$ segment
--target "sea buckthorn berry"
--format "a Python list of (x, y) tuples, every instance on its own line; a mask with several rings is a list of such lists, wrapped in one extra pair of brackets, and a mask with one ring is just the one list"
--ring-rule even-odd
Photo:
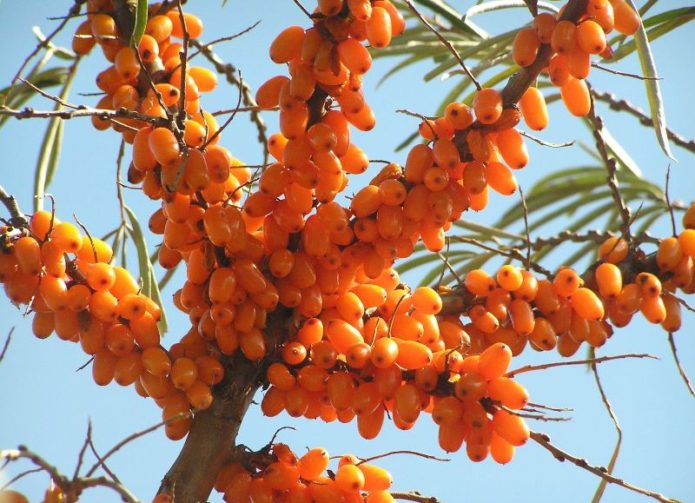
[(639, 29), (641, 22), (639, 15), (625, 0), (617, 0), (612, 2), (611, 1), (614, 13), (614, 26), (617, 31), (624, 35), (632, 35)]
[(579, 48), (585, 52), (591, 54), (600, 54), (606, 48), (606, 41), (604, 29), (596, 21), (590, 20), (586, 20), (578, 25), (576, 31), (576, 38)]
[(496, 276), (497, 282), (504, 290), (511, 292), (521, 288), (523, 281), (523, 276), (521, 271), (513, 265), (503, 265), (498, 271)]
[(492, 423), (492, 427), (497, 434), (512, 445), (517, 446), (524, 445), (530, 436), (529, 430), (523, 418), (519, 417), (518, 415), (512, 414), (504, 410), (497, 410), (493, 416)]
[(386, 9), (382, 7), (374, 7), (372, 11), (371, 15), (367, 21), (366, 28), (366, 34), (370, 44), (375, 47), (380, 48), (386, 47), (390, 44), (392, 35), (392, 28), (391, 17)]
[(665, 321), (667, 316), (666, 306), (661, 296), (643, 296), (640, 302), (640, 310), (648, 322), (655, 324), (659, 324)]
[(674, 269), (678, 264), (682, 258), (683, 254), (678, 238), (674, 237), (667, 237), (669, 238), (662, 239), (659, 245), (656, 256), (657, 265), (658, 265), (660, 269), (669, 271)]
[(433, 289), (429, 287), (418, 287), (413, 291), (412, 298), (413, 305), (416, 310), (425, 314), (438, 314), (442, 308), (442, 300), (438, 293)]
[(662, 328), (668, 332), (677, 332), (681, 327), (682, 322), (681, 319), (681, 306), (679, 300), (673, 295), (664, 295), (662, 298), (666, 314), (665, 319), (661, 322)]
[(494, 400), (499, 401), (503, 405), (509, 408), (517, 410), (522, 409), (528, 404), (529, 396), (527, 390), (516, 380), (506, 377), (501, 377), (492, 380), (488, 383), (487, 392), (489, 397)]
[(502, 376), (507, 370), (511, 361), (512, 355), (510, 348), (505, 344), (501, 343), (497, 343), (492, 345), (480, 354), (480, 358), (478, 364), (478, 373), (484, 378), (488, 380), (496, 379)]
[(659, 297), (662, 292), (662, 284), (659, 278), (653, 274), (645, 272), (640, 272), (635, 278), (635, 282), (639, 288), (642, 296), (647, 297)]
[(695, 229), (686, 229), (682, 231), (678, 237), (678, 241), (683, 254), (693, 258), (695, 258)]
[(42, 264), (41, 255), (41, 248), (38, 242), (32, 237), (25, 236), (18, 239), (13, 245), (14, 255), (21, 270), (27, 274), (38, 275), (41, 271)]
[[(183, 38), (184, 34), (184, 22), (185, 24), (185, 30), (190, 38), (194, 39), (199, 38), (203, 30), (203, 23), (198, 17), (190, 13), (184, 12), (182, 16), (177, 9), (172, 9), (167, 14), (172, 23), (172, 36), (179, 38)], [(183, 17), (183, 21), (182, 23), (181, 17)]]
[(301, 477), (306, 480), (311, 481), (316, 480), (322, 476), (328, 465), (329, 461), (329, 456), (327, 450), (320, 448), (315, 448), (310, 450), (305, 454), (299, 458), (297, 465)]
[(516, 298), (511, 301), (508, 308), (510, 321), (513, 329), (520, 335), (525, 336), (531, 334), (535, 327), (535, 318), (531, 306), (527, 301)]
[(480, 269), (476, 269), (467, 273), (464, 281), (464, 285), (469, 291), (475, 295), (486, 296), (496, 288), (495, 280), (487, 273)]
[(595, 277), (601, 296), (607, 299), (614, 299), (619, 295), (622, 289), (622, 274), (619, 268), (613, 264), (608, 262), (606, 262), (601, 264), (596, 268)]
[(528, 161), (528, 152), (522, 136), (516, 129), (511, 128), (499, 132), (496, 141), (501, 154), (507, 164), (514, 169), (520, 169), (527, 165)]
[(156, 15), (149, 18), (146, 25), (145, 33), (153, 37), (158, 43), (162, 43), (172, 34), (173, 26), (171, 19), (165, 15)]
[(477, 120), (483, 124), (492, 124), (498, 120), (502, 113), (502, 98), (500, 94), (497, 90), (490, 88), (485, 88), (478, 91), (475, 96), (473, 102), (473, 106)]
[(148, 140), (148, 144), (157, 162), (163, 165), (170, 165), (174, 163), (178, 160), (180, 152), (178, 143), (174, 134), (169, 129), (162, 127), (154, 129), (150, 134)]
[(557, 86), (564, 86), (569, 81), (570, 77), (569, 64), (567, 56), (563, 54), (556, 54), (550, 59), (548, 67), (549, 76), (552, 83)]
[(370, 69), (372, 62), (371, 56), (366, 48), (360, 43), (356, 39), (348, 38), (338, 44), (337, 48), (339, 57), (343, 63), (351, 73), (360, 75), (365, 73)]
[(567, 67), (571, 76), (577, 79), (586, 79), (590, 73), (591, 67), (591, 55), (579, 48), (575, 48), (566, 54), (567, 60)]
[(591, 108), (591, 99), (589, 90), (585, 81), (570, 76), (568, 81), (561, 87), (561, 94), (563, 101), (569, 112), (578, 117), (584, 116), (588, 114)]
[(545, 99), (541, 91), (535, 87), (529, 87), (525, 92), (519, 102), (519, 105), (525, 122), (529, 128), (538, 131), (542, 130), (547, 127), (549, 120)]
[(549, 13), (541, 13), (534, 17), (533, 27), (536, 31), (539, 41), (544, 44), (550, 43), (553, 31), (557, 22), (557, 21), (554, 15)]
[(603, 260), (614, 264), (618, 264), (627, 257), (629, 249), (627, 241), (618, 237), (610, 237), (601, 244), (599, 248), (599, 257)]
[(525, 28), (518, 31), (513, 43), (512, 56), (516, 64), (522, 67), (530, 66), (536, 59), (541, 43), (536, 30), (533, 28)]
[(99, 291), (109, 290), (115, 283), (116, 277), (114, 270), (109, 264), (101, 263), (97, 263), (91, 267), (87, 275), (87, 282), (92, 289)]
[(279, 64), (288, 62), (300, 56), (304, 39), (305, 33), (303, 28), (299, 26), (290, 26), (282, 31), (272, 42), (269, 51), (270, 57), (274, 62)]
[(447, 105), (445, 109), (444, 116), (453, 127), (458, 130), (465, 129), (474, 122), (474, 116), (471, 108), (464, 104), (454, 102)]
[(596, 294), (591, 290), (587, 288), (578, 288), (570, 297), (570, 302), (575, 312), (584, 319), (599, 321), (604, 317), (605, 313), (603, 304)]
[(550, 42), (553, 50), (558, 53), (563, 54), (570, 51), (576, 47), (576, 27), (574, 23), (566, 20), (562, 20), (557, 23), (553, 29), (553, 30)]
[(51, 240), (61, 249), (66, 253), (75, 253), (79, 252), (83, 244), (82, 236), (76, 226), (68, 222), (62, 222), (54, 225), (53, 229), (50, 236)]
[(569, 297), (581, 287), (583, 282), (577, 273), (573, 270), (569, 268), (563, 268), (555, 276), (553, 280), (553, 284), (556, 291), (560, 296)]
[(336, 485), (340, 490), (348, 492), (355, 492), (363, 489), (365, 482), (365, 478), (363, 473), (356, 465), (346, 464), (338, 468), (335, 479)]

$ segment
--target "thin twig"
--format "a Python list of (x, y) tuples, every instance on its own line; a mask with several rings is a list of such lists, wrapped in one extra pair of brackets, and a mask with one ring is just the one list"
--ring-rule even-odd
[(551, 443), (549, 436), (543, 433), (533, 431), (529, 434), (533, 440), (551, 453), (557, 459), (562, 462), (567, 461), (604, 479), (609, 483), (615, 484), (631, 491), (639, 493), (657, 500), (664, 503), (673, 503), (673, 499), (667, 497), (662, 494), (636, 486), (624, 480), (607, 473), (605, 467), (597, 466), (592, 465), (584, 459), (575, 456), (563, 450)]
[(419, 492), (415, 491), (410, 492), (391, 492), (391, 497), (397, 500), (411, 501), (419, 503), (441, 503), (441, 500), (435, 497), (422, 496)]
[(677, 235), (676, 223), (673, 209), (670, 201), (669, 190), (669, 186), (671, 170), (670, 162), (667, 166), (666, 175), (664, 195), (666, 204), (668, 208), (672, 227), (672, 235), (675, 236)]
[[(236, 112), (233, 112), (211, 137), (207, 139), (202, 148), (205, 149), (206, 146), (212, 142), (221, 135), (224, 130), (229, 126), (236, 116)], [(237, 100), (236, 107), (237, 111), (241, 105), (242, 99), (243, 94), (241, 89), (243, 85), (243, 79), (242, 75), (241, 70), (238, 70), (239, 76), (240, 88)]]
[(41, 49), (50, 47), (51, 40), (64, 28), (73, 15), (78, 14), (84, 1), (85, 0), (75, 0), (74, 3), (69, 10), (67, 15), (51, 33), (46, 37), (41, 39), (35, 47), (26, 57), (11, 81), (9, 88), (3, 99), (3, 105), (5, 105), (11, 96), (17, 81), (21, 79), (21, 75), (28, 64)]
[[(621, 112), (625, 112), (637, 118), (641, 125), (649, 127), (653, 127), (653, 123), (652, 118), (645, 113), (638, 107), (623, 99), (619, 98), (612, 93), (593, 90), (594, 98), (608, 104), (610, 109)], [(689, 140), (670, 129), (666, 127), (666, 132), (668, 137), (673, 143), (682, 148), (691, 152), (695, 152), (695, 140)]]
[(28, 225), (28, 220), (19, 207), (16, 198), (12, 195), (10, 195), (0, 184), (0, 201), (7, 209), (11, 217), (10, 222), (14, 227), (22, 227)]
[(14, 483), (26, 476), (35, 473), (42, 472), (43, 468), (39, 467), (32, 469), (26, 470), (18, 474), (12, 478), (0, 487), (0, 491), (3, 491), (9, 487)]
[(603, 119), (596, 113), (595, 100), (593, 97), (593, 91), (590, 87), (591, 104), (591, 108), (587, 116), (592, 126), (593, 133), (597, 148), (606, 168), (608, 173), (607, 182), (617, 209), (622, 219), (621, 232), (629, 242), (631, 239), (630, 223), (631, 221), (631, 212), (620, 192), (617, 174), (618, 168), (616, 159), (609, 154), (608, 147), (603, 137)]
[[(617, 441), (607, 468), (607, 473), (612, 473), (615, 467), (621, 448), (623, 433), (617, 417), (604, 389), (598, 373), (596, 362), (592, 362), (590, 366), (593, 374), (603, 403), (613, 423), (617, 433)], [(592, 503), (598, 503), (603, 495), (607, 484), (606, 479), (602, 479), (592, 499)], [(590, 356), (595, 359), (595, 349), (591, 347), (590, 352)]]
[(91, 451), (95, 457), (100, 463), (103, 470), (117, 483), (121, 483), (118, 477), (110, 469), (103, 460), (103, 459), (98, 453), (94, 444), (93, 439), (90, 438), (89, 442), (89, 446)]
[(436, 456), (423, 453), (417, 451), (407, 450), (396, 450), (385, 453), (362, 459), (356, 465), (373, 461), (394, 455), (412, 455), (420, 457), (431, 460), (442, 462), (448, 462), (451, 460), (448, 458), (441, 458)]
[(518, 188), (523, 211), (524, 226), (524, 230), (527, 244), (526, 265), (528, 271), (531, 267), (531, 248), (530, 229), (528, 217), (528, 208), (524, 194), (520, 185)]
[(609, 68), (604, 66), (597, 63), (592, 63), (591, 66), (598, 69), (616, 75), (628, 77), (640, 80), (663, 80), (659, 77), (649, 77), (636, 74), (632, 73), (624, 72)]
[(191, 413), (180, 413), (164, 421), (158, 423), (145, 429), (130, 435), (125, 438), (112, 447), (106, 454), (93, 465), (87, 473), (85, 477), (90, 477), (108, 458), (129, 443), (158, 429), (171, 422), (190, 417)]
[(422, 14), (414, 5), (411, 0), (404, 0), (410, 9), (420, 20), (440, 41), (452, 54), (468, 77), (474, 84), (477, 90), (481, 90), (482, 87), (476, 78), (467, 66), (456, 49)]
[(300, 8), (305, 15), (311, 19), (313, 19), (311, 14), (303, 5), (300, 1), (301, 0), (293, 0), (296, 5)]
[(575, 144), (575, 141), (573, 140), (567, 142), (559, 143), (555, 143), (546, 141), (539, 138), (524, 131), (520, 131), (521, 135), (535, 142), (540, 145), (552, 148), (564, 148), (572, 146)]
[(181, 74), (179, 107), (176, 119), (177, 125), (180, 131), (184, 130), (186, 115), (185, 105), (186, 103), (186, 90), (187, 68), (188, 52), (190, 36), (189, 35), (183, 10), (181, 0), (177, 0), (177, 5), (179, 17), (183, 32), (182, 45), (182, 50), (180, 54), (181, 60)]
[(206, 45), (194, 39), (190, 41), (191, 45), (200, 51), (201, 54), (214, 66), (216, 71), (225, 77), (229, 83), (238, 87), (241, 91), (244, 105), (249, 108), (250, 113), (249, 118), (256, 126), (258, 134), (258, 139), (263, 149), (263, 164), (268, 164), (269, 154), (267, 143), (267, 128), (263, 119), (260, 114), (260, 110), (252, 110), (253, 107), (258, 107), (250, 88), (245, 82), (240, 82), (236, 76), (237, 70), (233, 65), (226, 63)]
[(16, 327), (12, 327), (9, 331), (5, 341), (2, 349), (0, 352), (0, 363), (3, 360), (9, 347), (13, 333)]
[(559, 407), (554, 407), (542, 404), (534, 403), (529, 401), (527, 405), (531, 407), (544, 409), (549, 410), (555, 412), (571, 412), (575, 410), (573, 408)]
[(651, 354), (637, 353), (632, 353), (628, 354), (624, 354), (579, 360), (554, 362), (536, 365), (526, 365), (510, 371), (505, 375), (508, 377), (513, 377), (519, 374), (532, 371), (543, 370), (556, 367), (591, 364), (593, 363), (598, 364), (614, 360), (634, 358), (642, 359), (646, 358), (650, 359), (659, 360), (659, 358)]
[(679, 373), (685, 384), (690, 394), (695, 398), (695, 389), (692, 384), (684, 368), (681, 363), (677, 353), (677, 349), (673, 335), (673, 332), (668, 332), (668, 339), (672, 354)]
[(78, 460), (74, 472), (72, 479), (75, 480), (79, 475), (80, 470), (84, 461), (84, 456), (86, 452), (88, 446), (91, 441), (92, 431), (92, 426), (91, 419), (88, 419), (88, 425), (85, 439), (81, 448), (78, 455)]

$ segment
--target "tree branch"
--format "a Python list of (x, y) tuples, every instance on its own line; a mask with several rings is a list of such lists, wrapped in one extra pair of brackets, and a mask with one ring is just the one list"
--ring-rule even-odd
[(567, 461), (583, 469), (588, 471), (612, 484), (618, 485), (631, 491), (639, 493), (657, 500), (664, 503), (674, 503), (673, 499), (667, 497), (660, 493), (638, 487), (622, 479), (616, 477), (607, 472), (605, 467), (592, 465), (584, 459), (575, 456), (562, 450), (550, 442), (550, 438), (547, 434), (532, 431), (530, 435), (533, 440), (551, 453), (557, 460), (562, 462)]

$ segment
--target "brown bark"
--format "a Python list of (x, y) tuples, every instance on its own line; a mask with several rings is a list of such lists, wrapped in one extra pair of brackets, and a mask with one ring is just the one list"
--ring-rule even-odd
[[(173, 493), (176, 503), (193, 503), (207, 501), (219, 471), (234, 452), (240, 425), (255, 394), (262, 382), (265, 370), (264, 361), (252, 362), (244, 358), (239, 351), (225, 362), (225, 378), (213, 390), (214, 399), (210, 408), (195, 414), (191, 429), (180, 453), (163, 479), (159, 492)], [(266, 339), (267, 353), (271, 354), (280, 342), (286, 338), (291, 311), (281, 308), (272, 313), (269, 317), (265, 333)]]

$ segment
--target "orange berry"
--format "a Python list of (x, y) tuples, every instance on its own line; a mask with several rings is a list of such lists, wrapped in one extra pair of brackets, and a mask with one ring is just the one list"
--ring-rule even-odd
[(502, 113), (502, 98), (500, 94), (497, 90), (490, 88), (485, 88), (478, 91), (475, 96), (473, 102), (473, 107), (478, 121), (483, 124), (491, 124), (497, 121), (500, 117)]
[(505, 343), (497, 343), (492, 345), (480, 354), (478, 366), (478, 371), (481, 376), (488, 380), (496, 379), (502, 376), (507, 370), (511, 361), (512, 355), (510, 348)]
[(578, 25), (576, 31), (576, 38), (579, 48), (583, 51), (590, 54), (600, 54), (606, 47), (606, 41), (604, 29), (596, 21), (590, 20), (586, 20)]
[(591, 290), (587, 288), (578, 288), (570, 297), (570, 302), (575, 312), (584, 319), (599, 321), (604, 317), (605, 313), (603, 304), (596, 294)]
[(515, 63), (522, 67), (530, 66), (536, 59), (541, 43), (535, 28), (526, 28), (518, 31), (513, 43), (512, 54)]
[(547, 127), (549, 121), (545, 98), (539, 89), (535, 87), (529, 87), (523, 95), (519, 102), (522, 115), (528, 127), (534, 130), (539, 131)]
[(591, 99), (589, 90), (585, 81), (570, 76), (569, 80), (561, 88), (561, 95), (564, 103), (570, 113), (579, 117), (587, 115), (591, 108)]

